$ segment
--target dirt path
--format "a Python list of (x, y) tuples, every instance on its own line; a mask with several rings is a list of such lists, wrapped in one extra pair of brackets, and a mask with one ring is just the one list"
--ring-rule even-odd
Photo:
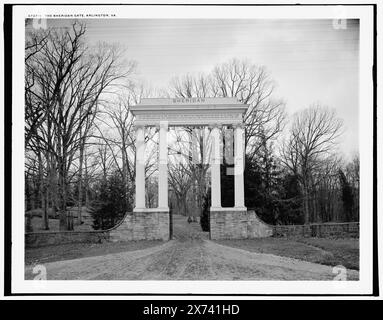
[[(45, 264), (48, 279), (64, 280), (68, 279), (95, 280), (331, 280), (336, 276), (332, 272), (332, 267), (269, 254), (255, 253), (240, 249), (224, 246), (208, 240), (208, 234), (201, 232), (198, 223), (187, 224), (185, 217), (174, 217), (174, 239), (161, 245), (146, 249), (64, 261), (53, 262)], [(33, 279), (32, 266), (28, 266), (25, 273), (26, 279)], [(349, 280), (358, 279), (358, 272), (352, 271), (347, 274)]]

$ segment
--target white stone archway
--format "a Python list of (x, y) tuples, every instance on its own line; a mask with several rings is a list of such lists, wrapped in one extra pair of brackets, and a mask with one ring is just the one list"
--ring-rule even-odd
[(244, 145), (243, 116), (249, 106), (239, 102), (234, 98), (191, 98), (187, 99), (143, 99), (141, 103), (131, 108), (135, 117), (136, 139), (136, 200), (135, 211), (145, 210), (145, 197), (144, 154), (145, 150), (144, 139), (144, 127), (160, 126), (159, 143), (159, 209), (168, 211), (167, 186), (168, 177), (167, 172), (167, 131), (169, 126), (207, 126), (211, 128), (212, 140), (214, 144), (213, 149), (213, 157), (211, 165), (212, 210), (221, 210), (220, 185), (221, 143), (221, 126), (226, 125), (232, 125), (235, 129), (234, 137), (235, 153), (235, 208), (244, 210), (244, 188), (243, 179)]
[[(118, 236), (126, 240), (153, 239), (160, 239), (167, 240), (169, 236), (168, 178), (168, 145), (167, 136), (169, 127), (178, 126), (197, 127), (206, 126), (210, 128), (212, 137), (211, 186), (210, 231), (210, 239), (237, 238), (243, 238), (254, 237), (248, 233), (254, 232), (248, 227), (251, 219), (244, 204), (244, 138), (243, 117), (249, 106), (240, 102), (235, 98), (181, 98), (168, 99), (157, 98), (153, 99), (142, 99), (141, 103), (130, 108), (135, 117), (136, 143), (136, 151), (135, 206), (132, 215), (128, 215), (125, 220), (119, 228)], [(159, 127), (159, 147), (158, 208), (145, 208), (145, 128), (154, 126)], [(234, 130), (234, 186), (235, 206), (231, 208), (222, 208), (221, 203), (221, 183), (220, 179), (221, 151), (221, 126), (232, 126)]]

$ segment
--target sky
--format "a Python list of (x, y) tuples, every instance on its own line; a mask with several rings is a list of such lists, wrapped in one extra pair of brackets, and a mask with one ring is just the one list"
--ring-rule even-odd
[[(291, 20), (203, 19), (86, 19), (87, 29), (87, 41), (94, 43), (100, 41), (116, 43), (126, 49), (126, 58), (137, 61), (137, 74), (146, 85), (157, 89), (166, 88), (173, 77), (187, 74), (208, 73), (216, 65), (227, 61), (232, 58), (244, 58), (257, 65), (265, 66), (276, 85), (274, 97), (278, 99), (282, 98), (286, 103), (286, 110), (290, 115), (311, 105), (317, 103), (336, 109), (337, 115), (344, 120), (344, 134), (340, 143), (340, 149), (347, 158), (358, 151), (359, 73), (359, 20), (347, 20), (345, 28), (334, 28), (332, 20)], [(62, 19), (48, 22), (48, 27), (65, 25), (71, 21)]]

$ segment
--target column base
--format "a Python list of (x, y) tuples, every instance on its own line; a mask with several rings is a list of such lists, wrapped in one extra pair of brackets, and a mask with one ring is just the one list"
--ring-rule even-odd
[(169, 212), (169, 208), (168, 207), (166, 208), (167, 207), (159, 208), (137, 208), (137, 207), (133, 209), (133, 212), (149, 212), (147, 213), (153, 212), (151, 213), (160, 212)]
[(235, 206), (233, 209), (236, 211), (247, 211), (247, 207), (243, 206)]
[(241, 212), (243, 211), (247, 211), (247, 207), (211, 207), (210, 210), (212, 212), (230, 212), (237, 211)]

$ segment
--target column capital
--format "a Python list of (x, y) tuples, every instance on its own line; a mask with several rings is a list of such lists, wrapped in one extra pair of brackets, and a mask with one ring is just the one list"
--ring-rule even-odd
[(134, 130), (145, 129), (145, 125), (143, 124), (139, 124), (141, 123), (137, 124), (133, 124), (133, 126)]
[(222, 129), (222, 127), (223, 127), (221, 123), (211, 123), (213, 124), (209, 124), (208, 127), (210, 130), (215, 129), (215, 128)]
[(169, 128), (169, 122), (167, 121), (160, 121), (159, 125), (158, 125), (160, 129), (164, 129), (168, 130)]
[(169, 128), (168, 121), (160, 121), (160, 122), (153, 125), (152, 126), (157, 129), (164, 129), (169, 130)]
[(244, 129), (244, 123), (240, 122), (242, 123), (237, 123), (233, 124), (233, 128), (235, 129), (240, 128), (240, 129)]

